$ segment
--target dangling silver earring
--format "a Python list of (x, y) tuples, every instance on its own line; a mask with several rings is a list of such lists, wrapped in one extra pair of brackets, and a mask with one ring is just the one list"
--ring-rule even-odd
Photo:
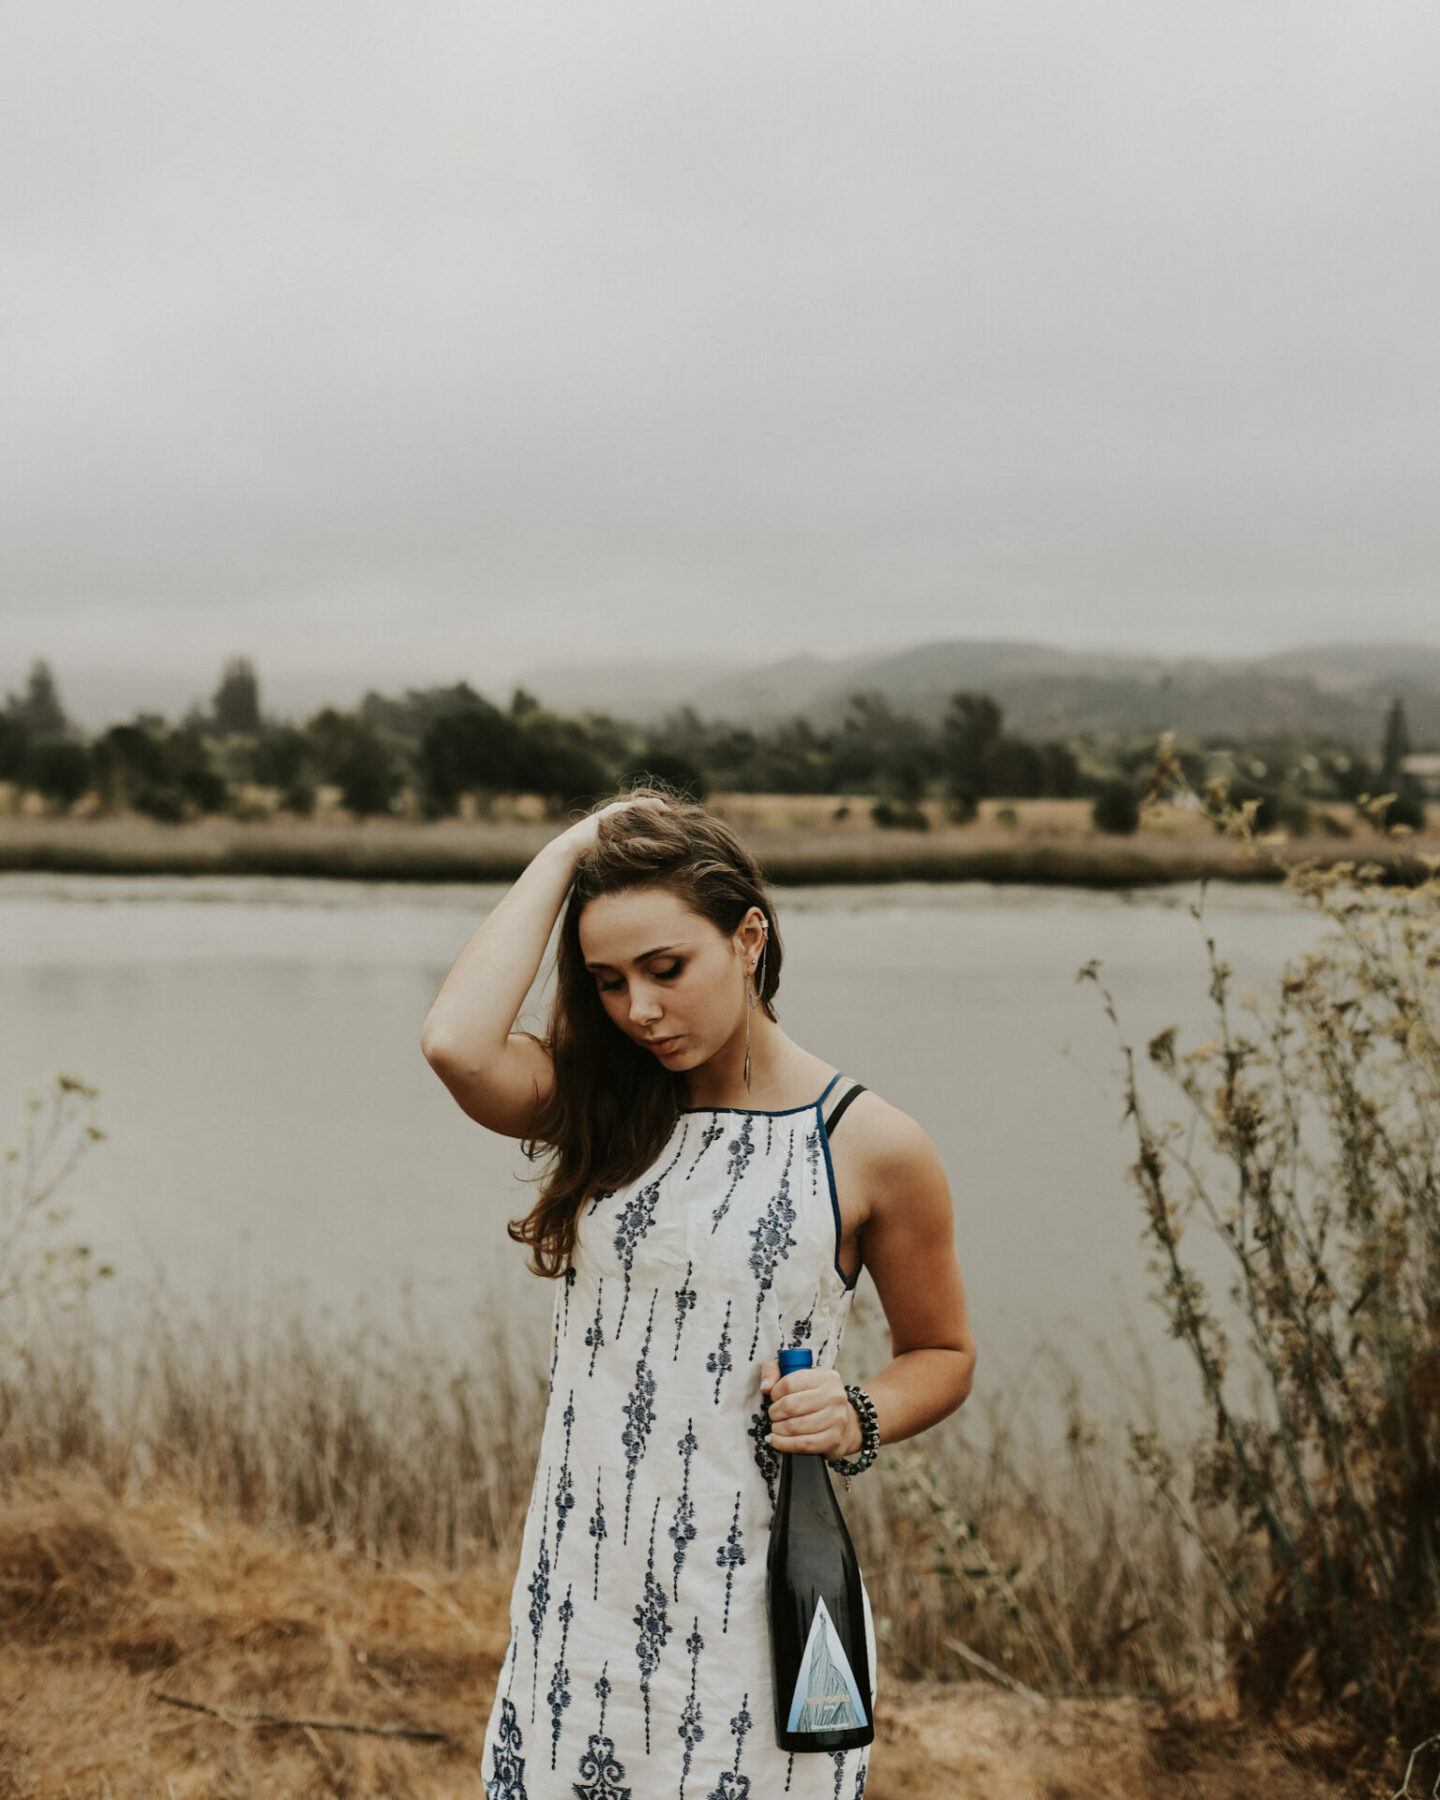
[(751, 1066), (750, 1051), (750, 1012), (757, 1003), (764, 1005), (761, 996), (763, 991), (765, 950), (768, 937), (762, 943), (762, 948), (755, 968), (747, 971), (745, 979), (746, 1011), (746, 1034), (743, 1079), (748, 1092), (751, 1086), (750, 1075)]
[(743, 1079), (748, 1093), (751, 1085), (750, 1016), (754, 1001), (751, 980), (751, 973), (747, 971), (745, 979), (745, 1025), (746, 1031), (743, 1070)]

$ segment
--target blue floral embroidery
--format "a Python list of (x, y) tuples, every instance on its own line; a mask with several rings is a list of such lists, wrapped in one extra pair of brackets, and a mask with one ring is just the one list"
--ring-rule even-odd
[(760, 1322), (765, 1296), (773, 1286), (776, 1265), (797, 1243), (789, 1231), (796, 1218), (796, 1210), (790, 1198), (789, 1170), (791, 1158), (788, 1152), (777, 1192), (749, 1234), (753, 1244), (748, 1263), (758, 1280), (755, 1323), (749, 1355), (754, 1358), (759, 1336)]
[(811, 1178), (812, 1188), (818, 1188), (820, 1164), (820, 1135), (818, 1129), (813, 1129), (806, 1133), (805, 1142), (806, 1159)]
[(613, 1741), (604, 1734), (605, 1707), (611, 1688), (607, 1675), (608, 1661), (594, 1687), (601, 1704), (598, 1731), (589, 1735), (587, 1749), (579, 1758), (580, 1782), (574, 1783), (574, 1790), (581, 1800), (631, 1800), (631, 1789), (625, 1785), (626, 1773), (623, 1765), (616, 1756)]
[(710, 1147), (724, 1135), (724, 1127), (717, 1112), (704, 1130), (700, 1147), (686, 1174), (687, 1181), (692, 1177), (699, 1162)]
[(639, 1633), (635, 1649), (640, 1672), (640, 1685), (644, 1702), (646, 1755), (650, 1755), (650, 1682), (671, 1629), (663, 1586), (656, 1578), (654, 1571), (654, 1541), (660, 1501), (657, 1495), (653, 1508), (649, 1552), (642, 1600), (635, 1609), (634, 1620)]
[(724, 1196), (712, 1215), (712, 1234), (728, 1210), (731, 1198), (748, 1165), (754, 1151), (752, 1115), (746, 1114), (739, 1135), (729, 1143), (730, 1158), (726, 1170), (728, 1185)]
[(598, 1600), (598, 1577), (601, 1541), (607, 1534), (601, 1487), (603, 1470), (597, 1469), (596, 1484), (596, 1504), (589, 1523), (589, 1533), (595, 1541), (594, 1558), (594, 1578), (592, 1586), (592, 1599)]
[(680, 1723), (675, 1727), (685, 1748), (685, 1762), (680, 1771), (680, 1800), (685, 1800), (685, 1783), (690, 1773), (690, 1762), (695, 1753), (695, 1747), (706, 1734), (701, 1722), (705, 1710), (695, 1696), (695, 1673), (700, 1665), (700, 1653), (705, 1647), (705, 1640), (700, 1634), (700, 1619), (697, 1613), (694, 1626), (685, 1641), (685, 1647), (690, 1653), (690, 1695), (680, 1715)]
[(750, 1777), (740, 1773), (744, 1739), (753, 1721), (748, 1711), (748, 1692), (743, 1696), (740, 1711), (730, 1720), (730, 1728), (736, 1739), (734, 1770), (723, 1771), (716, 1786), (706, 1800), (746, 1800), (750, 1793)]
[(528, 1585), (531, 1600), (529, 1615), (534, 1643), (535, 1665), (535, 1680), (532, 1686), (532, 1703), (531, 1722), (534, 1723), (535, 1703), (535, 1691), (538, 1686), (538, 1647), (548, 1606), (549, 1594), (550, 1555), (546, 1542), (545, 1533), (548, 1523), (549, 1499), (549, 1478), (547, 1473), (546, 1491), (540, 1542), (534, 1572)]
[(746, 1559), (741, 1542), (743, 1533), (739, 1523), (740, 1494), (737, 1490), (733, 1519), (726, 1540), (716, 1549), (716, 1565), (725, 1571), (725, 1597), (722, 1627), (722, 1634), (728, 1632), (728, 1615), (730, 1608), (732, 1582), (735, 1569), (744, 1565)]
[(841, 1787), (846, 1752), (838, 1750), (831, 1753), (834, 1765), (834, 1779), (833, 1800), (840, 1800)]
[(863, 1800), (866, 1785), (867, 1773), (867, 1764), (862, 1761), (856, 1770), (856, 1781), (854, 1791), (853, 1800)]
[(724, 1376), (733, 1366), (730, 1350), (729, 1326), (733, 1301), (727, 1300), (726, 1312), (719, 1344), (707, 1357), (707, 1371), (716, 1375), (714, 1402), (718, 1406), (721, 1383)]
[(796, 1321), (792, 1327), (791, 1340), (791, 1347), (799, 1347), (810, 1340), (813, 1324), (813, 1314), (814, 1308), (812, 1304), (811, 1313)]
[(746, 1434), (751, 1438), (755, 1463), (766, 1484), (772, 1507), (776, 1497), (776, 1485), (780, 1471), (778, 1454), (770, 1444), (765, 1441), (770, 1429), (768, 1396), (762, 1394), (760, 1411), (752, 1414)]
[(654, 1401), (656, 1379), (648, 1360), (656, 1297), (652, 1295), (649, 1319), (636, 1370), (634, 1387), (623, 1408), (628, 1422), (622, 1434), (628, 1473), (622, 1543), (628, 1543), (628, 1527), (634, 1486), (639, 1462), (645, 1452), (655, 1416)]
[(500, 1718), (492, 1748), (492, 1775), (483, 1782), (487, 1800), (526, 1800), (524, 1781), (523, 1737), (512, 1700), (502, 1698)]
[(602, 1274), (597, 1281), (596, 1310), (592, 1324), (587, 1328), (584, 1342), (591, 1351), (588, 1374), (593, 1377), (596, 1353), (606, 1341), (603, 1326), (603, 1284), (604, 1278)]
[(615, 1231), (614, 1246), (623, 1268), (624, 1291), (620, 1316), (616, 1329), (617, 1340), (622, 1334), (631, 1288), (631, 1275), (637, 1249), (652, 1224), (664, 1181), (673, 1170), (683, 1149), (686, 1134), (683, 1130), (675, 1156), (657, 1178), (632, 1194), (622, 1207)]
[(676, 1444), (683, 1461), (682, 1489), (677, 1505), (674, 1520), (668, 1530), (674, 1545), (674, 1564), (673, 1593), (678, 1604), (678, 1585), (681, 1568), (688, 1545), (697, 1537), (694, 1521), (695, 1505), (689, 1493), (689, 1482), (691, 1458), (698, 1447), (692, 1420), (687, 1420), (687, 1431)]
[(562, 1627), (562, 1638), (559, 1655), (547, 1696), (552, 1715), (552, 1735), (551, 1770), (555, 1769), (563, 1712), (570, 1705), (569, 1672), (565, 1662), (565, 1655), (569, 1626), (573, 1618), (573, 1608), (571, 1600), (571, 1587), (567, 1586), (566, 1596), (558, 1612)]
[(695, 1308), (698, 1298), (696, 1290), (689, 1285), (693, 1262), (688, 1261), (681, 1289), (675, 1290), (675, 1297), (677, 1316), (676, 1325), (675, 1346), (672, 1355), (672, 1362), (677, 1360), (683, 1326), (688, 1313)]
[(555, 1551), (557, 1560), (568, 1516), (575, 1504), (573, 1481), (569, 1466), (572, 1431), (575, 1418), (574, 1393), (572, 1388), (563, 1417), (566, 1432), (564, 1457), (557, 1480), (555, 1497), (556, 1523)]
[(557, 1296), (556, 1310), (557, 1314), (550, 1369), (550, 1377), (552, 1388), (560, 1344), (568, 1339), (569, 1309), (570, 1296), (577, 1274), (576, 1270), (572, 1265), (566, 1271)]
[(614, 1239), (615, 1249), (622, 1265), (624, 1285), (621, 1310), (616, 1329), (617, 1340), (622, 1333), (631, 1287), (631, 1273), (637, 1248), (652, 1223), (660, 1193), (660, 1184), (657, 1180), (640, 1189), (630, 1197), (621, 1211)]
[(766, 1122), (766, 1137), (765, 1152), (767, 1159), (771, 1153), (773, 1141), (773, 1119), (767, 1115)]
[(790, 1790), (791, 1780), (793, 1773), (795, 1753), (793, 1751), (789, 1753), (787, 1768), (786, 1782), (784, 1790), (787, 1794)]
[(579, 1758), (580, 1781), (573, 1784), (575, 1793), (582, 1800), (631, 1800), (631, 1788), (625, 1784), (625, 1768), (616, 1756), (613, 1741), (601, 1733), (590, 1734), (587, 1750)]

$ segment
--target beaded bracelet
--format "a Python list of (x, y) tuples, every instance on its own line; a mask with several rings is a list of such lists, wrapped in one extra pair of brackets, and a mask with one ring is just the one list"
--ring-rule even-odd
[(853, 1459), (827, 1459), (828, 1466), (836, 1472), (848, 1477), (862, 1472), (874, 1463), (880, 1447), (878, 1416), (873, 1402), (868, 1393), (859, 1386), (846, 1384), (845, 1391), (848, 1400), (859, 1416), (862, 1427), (862, 1444), (859, 1453)]

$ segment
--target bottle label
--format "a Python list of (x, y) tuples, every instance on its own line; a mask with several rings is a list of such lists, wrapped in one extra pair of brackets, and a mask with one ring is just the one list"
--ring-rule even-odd
[(789, 1712), (787, 1730), (794, 1732), (820, 1732), (867, 1725), (867, 1715), (847, 1656), (823, 1600), (819, 1600), (813, 1616)]

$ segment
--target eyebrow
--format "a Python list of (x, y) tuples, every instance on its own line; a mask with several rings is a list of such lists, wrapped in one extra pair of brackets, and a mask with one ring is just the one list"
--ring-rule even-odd
[[(633, 959), (633, 963), (638, 964), (677, 948), (673, 945), (664, 945), (645, 952)], [(592, 970), (613, 968), (615, 966), (599, 961), (587, 961), (585, 967)]]

